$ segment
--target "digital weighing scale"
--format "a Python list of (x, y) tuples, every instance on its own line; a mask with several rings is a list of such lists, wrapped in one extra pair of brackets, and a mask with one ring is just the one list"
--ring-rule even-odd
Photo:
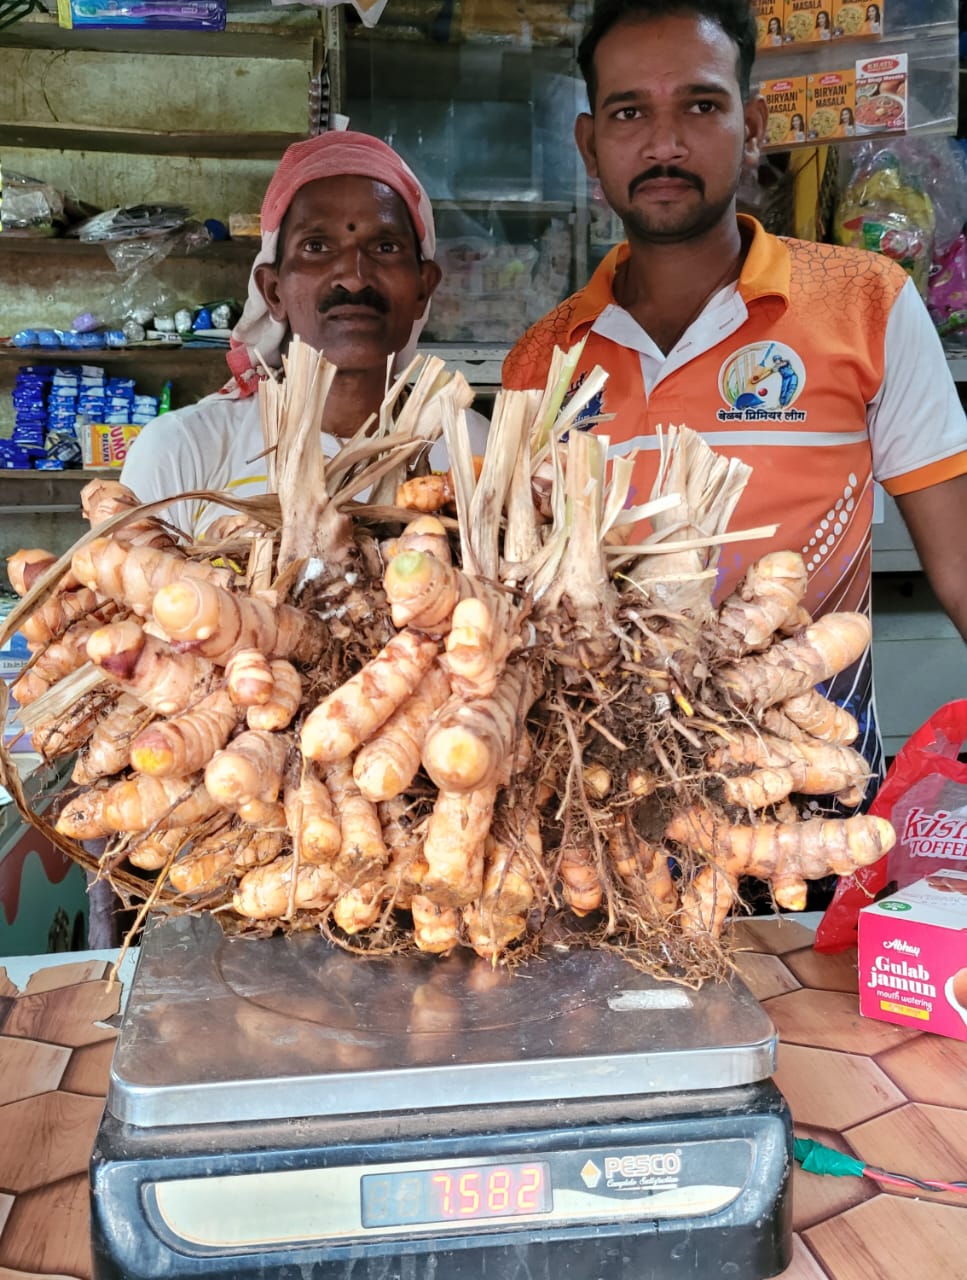
[(510, 974), (468, 953), (366, 960), (340, 952), (316, 934), (256, 941), (226, 938), (211, 918), (179, 917), (147, 930), (116, 1048), (109, 1093), (91, 1164), (95, 1280), (214, 1276), (350, 1280), (672, 1280), (678, 1277), (756, 1280), (781, 1273), (790, 1262), (792, 1126), (787, 1104), (771, 1081), (778, 1038), (770, 1021), (744, 986), (709, 983), (697, 992), (647, 978), (608, 951), (551, 947)]

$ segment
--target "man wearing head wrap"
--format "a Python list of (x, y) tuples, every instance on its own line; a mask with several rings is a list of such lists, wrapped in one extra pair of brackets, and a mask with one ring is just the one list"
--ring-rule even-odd
[[(130, 450), (120, 479), (146, 502), (197, 489), (228, 490), (241, 497), (263, 493), (267, 484), (257, 392), (261, 362), (276, 369), (292, 333), (323, 352), (339, 369), (328, 397), (322, 426), (324, 451), (331, 457), (379, 406), (384, 395), (388, 357), (397, 355), (396, 368), (404, 367), (414, 352), (441, 271), (433, 260), (435, 237), (431, 205), (419, 181), (398, 155), (376, 137), (348, 131), (327, 133), (289, 146), (268, 186), (261, 209), (262, 246), (252, 268), (245, 309), (232, 334), (228, 363), (234, 376), (221, 391), (188, 408), (163, 415), (146, 426)], [(196, 538), (224, 509), (210, 503), (191, 501), (171, 504), (164, 517)], [(483, 420), (471, 425), (473, 443), (479, 447)], [(446, 465), (439, 445), (431, 454), (431, 466)]]

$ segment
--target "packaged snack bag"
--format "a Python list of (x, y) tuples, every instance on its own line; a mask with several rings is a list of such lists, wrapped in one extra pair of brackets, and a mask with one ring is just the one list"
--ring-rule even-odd
[[(881, 253), (896, 260), (910, 274), (922, 296), (926, 296), (934, 245), (935, 217), (933, 205), (918, 175), (910, 170), (892, 149), (874, 149), (874, 144), (866, 143), (859, 149), (853, 173), (836, 209), (833, 228), (834, 240), (840, 244)], [(857, 122), (861, 110), (857, 96)]]
[(967, 734), (967, 698), (944, 705), (913, 735), (894, 760), (869, 812), (889, 820), (897, 832), (897, 843), (886, 857), (840, 880), (816, 933), (816, 950), (832, 953), (856, 945), (859, 911), (877, 899), (888, 886), (901, 889), (925, 877), (953, 870), (967, 871), (967, 765), (957, 761)]

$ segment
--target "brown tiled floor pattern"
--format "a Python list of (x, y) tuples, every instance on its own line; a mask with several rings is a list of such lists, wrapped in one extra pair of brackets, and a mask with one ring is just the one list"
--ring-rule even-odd
[[(964, 1180), (967, 1169), (967, 1044), (859, 1018), (854, 953), (824, 957), (811, 951), (811, 933), (799, 923), (752, 920), (740, 924), (742, 976), (773, 1017), (782, 1035), (776, 1080), (790, 1103), (797, 1131), (874, 1164), (925, 1177)], [(105, 963), (82, 962), (39, 971), (22, 994), (0, 973), (0, 1280), (90, 1280), (87, 1167), (107, 1083), (114, 1032), (96, 1024), (116, 1012), (120, 993), (107, 991)], [(781, 1280), (967, 1280), (967, 1196), (912, 1194), (861, 1178), (820, 1177), (797, 1170), (794, 1177), (794, 1255)]]

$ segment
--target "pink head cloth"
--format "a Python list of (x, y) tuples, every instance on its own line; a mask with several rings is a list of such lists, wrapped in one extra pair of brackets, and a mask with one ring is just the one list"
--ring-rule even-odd
[[(389, 187), (401, 197), (410, 213), (424, 259), (433, 259), (436, 246), (432, 207), (423, 186), (402, 159), (379, 138), (358, 132), (335, 130), (292, 144), (286, 151), (267, 188), (261, 209), (261, 246), (250, 273), (246, 306), (231, 335), (231, 349), (226, 359), (234, 377), (218, 394), (235, 398), (251, 397), (257, 390), (258, 353), (271, 368), (281, 364), (281, 348), (286, 336), (286, 325), (273, 319), (256, 283), (255, 270), (258, 265), (275, 263), (280, 225), (298, 190), (311, 181), (334, 176), (364, 176)], [(397, 357), (397, 367), (403, 367), (411, 359), (429, 312), (429, 304), (414, 324), (407, 347)]]

